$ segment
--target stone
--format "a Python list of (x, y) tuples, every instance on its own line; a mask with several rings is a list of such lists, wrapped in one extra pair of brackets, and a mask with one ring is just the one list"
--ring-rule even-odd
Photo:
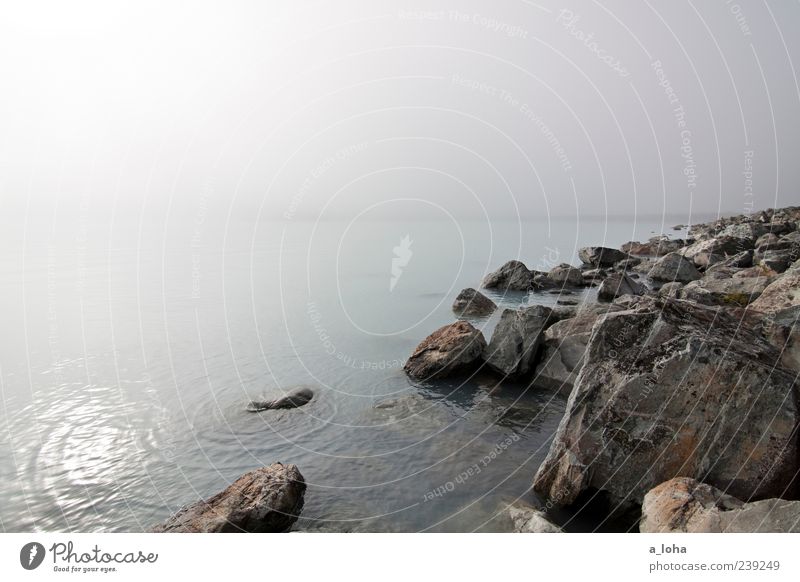
[(777, 533), (800, 532), (800, 501), (791, 501), (775, 498), (746, 503), (714, 487), (686, 477), (677, 477), (659, 485), (647, 493), (644, 498), (640, 528), (641, 533)]
[(627, 258), (627, 254), (619, 250), (605, 247), (586, 247), (579, 249), (578, 255), (581, 261), (586, 264), (595, 267), (611, 267), (616, 263)]
[(466, 288), (459, 293), (452, 306), (453, 311), (464, 316), (487, 316), (494, 312), (497, 307), (495, 303), (484, 294), (472, 288)]
[(744, 310), (713, 308), (675, 299), (642, 298), (634, 309), (605, 314), (594, 324), (582, 367), (567, 403), (567, 408), (546, 458), (535, 476), (534, 490), (557, 505), (572, 505), (583, 492), (594, 489), (605, 491), (614, 504), (641, 504), (645, 493), (657, 485), (678, 475), (699, 478), (744, 499), (793, 494), (798, 467), (797, 428), (800, 418), (794, 374), (777, 366), (779, 352), (760, 336)]
[(753, 266), (753, 257), (754, 253), (752, 249), (740, 252), (712, 265), (709, 265), (706, 271), (706, 275), (714, 271), (729, 268), (748, 268)]
[(276, 463), (244, 474), (223, 491), (205, 500), (190, 504), (153, 529), (154, 533), (226, 533), (235, 532), (258, 533), (276, 533), (288, 531), (298, 518), (303, 506), (306, 485), (303, 476), (295, 465)]
[(752, 249), (752, 244), (748, 239), (744, 239), (732, 237), (720, 236), (720, 237), (699, 241), (679, 251), (678, 252), (691, 261), (697, 266), (706, 266), (713, 263), (713, 256), (719, 256), (721, 260), (729, 256), (733, 256), (747, 250)]
[(662, 297), (669, 297), (676, 298), (683, 287), (683, 284), (679, 282), (671, 282), (663, 285), (659, 288), (657, 294)]
[(514, 525), (514, 533), (564, 533), (562, 529), (551, 522), (543, 511), (527, 506), (520, 504), (516, 504), (508, 507), (507, 512)]
[(506, 376), (523, 376), (533, 372), (535, 365), (544, 337), (545, 330), (550, 321), (552, 310), (546, 306), (536, 305), (516, 310), (510, 309), (504, 310), (490, 340), (483, 353), (483, 359), (487, 366), (497, 372)]
[(412, 378), (418, 380), (429, 380), (443, 378), (467, 372), (479, 364), (481, 355), (487, 344), (482, 333), (466, 321), (458, 321), (439, 328), (421, 342), (417, 347), (404, 365), (405, 372)]
[(643, 243), (634, 241), (629, 242), (621, 246), (622, 252), (632, 255), (650, 257), (656, 257), (677, 251), (686, 245), (686, 241), (679, 239), (670, 239), (664, 236), (656, 236)]
[(688, 283), (678, 294), (679, 298), (709, 305), (727, 305), (744, 307), (759, 297), (770, 283), (771, 279), (767, 277), (753, 277), (749, 278), (706, 278)]
[(533, 276), (530, 270), (522, 262), (515, 260), (507, 262), (494, 272), (489, 274), (483, 279), (482, 284), (484, 288), (492, 289), (518, 291), (526, 291), (530, 290), (533, 284)]
[(754, 242), (761, 236), (769, 231), (769, 227), (763, 224), (751, 223), (744, 223), (742, 224), (733, 224), (723, 229), (720, 233), (722, 236), (726, 236), (748, 240)]
[(603, 301), (610, 302), (619, 297), (625, 295), (642, 295), (648, 290), (642, 285), (623, 273), (613, 273), (602, 282), (598, 290), (598, 300)]
[(257, 401), (251, 401), (247, 408), (248, 411), (255, 412), (266, 410), (289, 409), (296, 408), (303, 406), (312, 400), (314, 396), (313, 390), (310, 387), (302, 386), (293, 389), (279, 397), (273, 399)]
[(557, 391), (567, 396), (572, 390), (574, 383), (583, 364), (583, 359), (593, 326), (602, 314), (609, 312), (620, 311), (621, 307), (612, 304), (604, 305), (596, 304), (582, 309), (569, 318), (565, 318), (553, 324), (545, 331), (544, 342), (544, 350), (532, 382), (537, 386)]
[(550, 270), (547, 274), (548, 279), (557, 285), (575, 287), (583, 286), (583, 275), (580, 270), (567, 264), (561, 264)]
[(762, 325), (763, 333), (767, 340), (781, 352), (781, 364), (784, 368), (800, 373), (800, 305), (796, 305), (770, 314), (764, 319)]
[(687, 283), (694, 280), (700, 279), (701, 275), (692, 262), (685, 257), (677, 253), (670, 253), (660, 258), (653, 266), (648, 273), (648, 277), (656, 281), (671, 282), (675, 281), (683, 283)]
[(796, 305), (800, 305), (800, 273), (785, 273), (768, 285), (757, 299), (751, 303), (750, 309), (766, 313), (774, 313)]

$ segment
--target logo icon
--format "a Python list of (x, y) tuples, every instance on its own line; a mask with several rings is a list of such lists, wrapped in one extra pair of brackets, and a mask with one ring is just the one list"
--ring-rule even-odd
[(33, 570), (40, 566), (45, 557), (45, 549), (43, 545), (37, 542), (30, 542), (23, 546), (20, 552), (20, 562), (23, 568), (27, 570)]
[(403, 273), (403, 268), (407, 266), (413, 254), (411, 250), (411, 246), (414, 242), (410, 239), (410, 235), (406, 234), (400, 241), (398, 246), (393, 247), (393, 252), (394, 256), (391, 262), (391, 276), (389, 288), (392, 292)]

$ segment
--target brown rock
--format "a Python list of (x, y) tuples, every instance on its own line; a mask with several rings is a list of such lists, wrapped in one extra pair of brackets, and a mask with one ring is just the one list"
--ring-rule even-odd
[(482, 333), (466, 321), (459, 321), (440, 328), (423, 340), (416, 348), (404, 366), (406, 373), (413, 378), (420, 380), (442, 378), (468, 371), (479, 363), (481, 355), (486, 346), (486, 342)]

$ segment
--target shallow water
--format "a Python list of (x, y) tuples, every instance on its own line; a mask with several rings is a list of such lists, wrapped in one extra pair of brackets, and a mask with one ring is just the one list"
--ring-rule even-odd
[[(545, 269), (559, 262), (576, 262), (577, 248), (589, 244), (618, 245), (630, 239), (644, 239), (671, 226), (660, 221), (494, 223), (491, 230), (486, 224), (400, 221), (339, 223), (271, 222), (217, 226), (209, 219), (202, 227), (190, 222), (159, 231), (140, 225), (90, 226), (29, 229), (18, 247), (4, 249), (0, 284), (4, 330), (0, 346), (2, 409), (0, 416), (0, 528), (6, 531), (144, 531), (182, 505), (220, 490), (243, 472), (276, 461), (297, 464), (308, 482), (305, 509), (295, 529), (349, 531), (439, 531), (508, 530), (502, 508), (517, 499), (537, 503), (527, 489), (564, 411), (564, 397), (485, 376), (415, 386), (399, 367), (422, 337), (454, 318), (449, 306), (460, 288), (478, 285), (482, 275), (514, 257), (534, 268)], [(276, 395), (296, 385), (315, 386), (316, 397), (301, 409), (249, 413), (244, 408), (252, 398)], [(557, 297), (548, 293), (492, 295), (501, 308), (530, 303), (554, 304)], [(410, 256), (392, 284), (392, 259), (408, 234)], [(499, 313), (486, 320), (472, 320), (489, 336)], [(587, 529), (585, 520), (560, 516), (573, 529)], [(569, 297), (592, 301), (592, 291)]]

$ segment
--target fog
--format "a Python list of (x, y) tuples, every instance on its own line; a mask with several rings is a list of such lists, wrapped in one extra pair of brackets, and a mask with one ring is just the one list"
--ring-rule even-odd
[(21, 236), (23, 228), (68, 224), (77, 216), (102, 222), (130, 217), (154, 226), (195, 216), (200, 204), (215, 221), (347, 219), (357, 216), (499, 220), (548, 216), (672, 215), (690, 217), (800, 203), (798, 81), (800, 5), (794, 2), (543, 2), (407, 1), (397, 2), (191, 2), (175, 3), (43, 2), (5, 3), (0, 12), (0, 185), (5, 244)]

